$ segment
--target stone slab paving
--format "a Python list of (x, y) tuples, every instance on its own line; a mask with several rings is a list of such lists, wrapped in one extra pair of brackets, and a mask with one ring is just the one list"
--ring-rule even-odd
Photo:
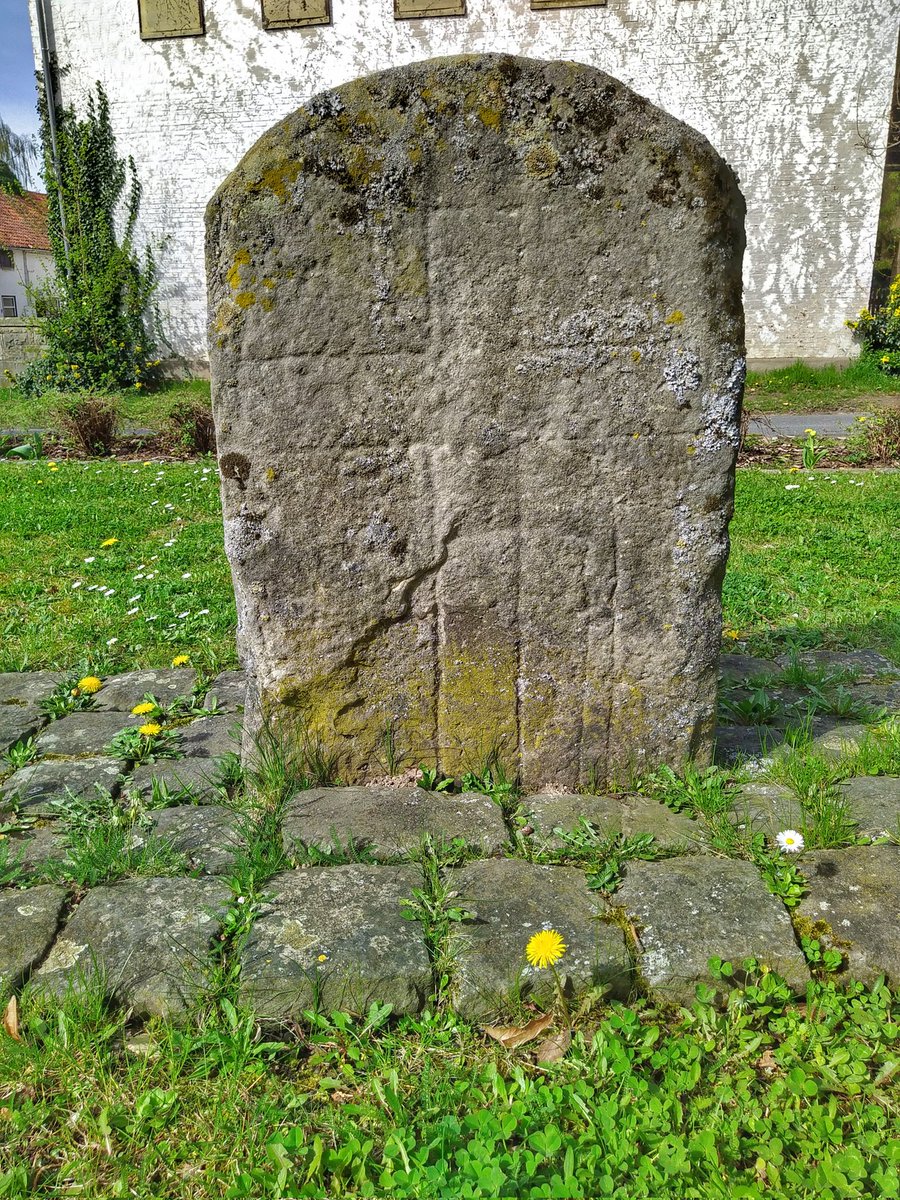
[(65, 833), (53, 825), (31, 828), (27, 833), (9, 836), (9, 862), (17, 864), (23, 871), (30, 873), (38, 870), (50, 862), (63, 862), (68, 856), (68, 840)]
[[(875, 651), (863, 649), (850, 651), (827, 651), (819, 650), (802, 652), (797, 656), (800, 662), (810, 666), (829, 671), (852, 673), (856, 683), (870, 682), (879, 679), (900, 679), (900, 668), (890, 660)], [(778, 664), (783, 667), (789, 664), (791, 658), (785, 654), (777, 658)]]
[(80, 711), (54, 721), (42, 732), (37, 740), (37, 747), (41, 754), (66, 757), (102, 755), (114, 737), (123, 729), (140, 725), (143, 719), (123, 712), (104, 712)]
[(772, 837), (779, 832), (788, 829), (800, 830), (805, 819), (803, 809), (795, 795), (788, 789), (779, 784), (755, 782), (743, 785), (735, 799), (732, 810), (735, 822), (739, 827), (749, 827), (752, 832), (762, 831)]
[(329, 854), (349, 850), (364, 851), (380, 860), (408, 857), (421, 847), (425, 836), (429, 835), (438, 843), (460, 838), (484, 856), (496, 855), (509, 839), (500, 809), (489, 797), (474, 793), (454, 794), (431, 792), (418, 788), (339, 788), (315, 788), (298, 793), (288, 804), (283, 821), (283, 845), (288, 853), (304, 847), (315, 847)]
[(549, 1003), (555, 993), (552, 972), (531, 967), (524, 956), (530, 936), (549, 927), (560, 933), (568, 948), (556, 967), (564, 990), (577, 994), (590, 985), (604, 985), (613, 996), (627, 997), (631, 984), (631, 964), (622, 930), (601, 918), (610, 916), (600, 897), (589, 890), (584, 874), (573, 867), (540, 865), (515, 859), (476, 862), (447, 872), (447, 885), (458, 897), (457, 903), (472, 915), (455, 929), (454, 954), (456, 969), (455, 1009), (468, 1018), (489, 1016), (501, 1010), (506, 996), (517, 993), (523, 998)]
[(178, 697), (191, 696), (196, 682), (196, 672), (188, 667), (160, 670), (146, 670), (130, 672), (108, 678), (101, 689), (93, 696), (93, 710), (130, 713), (131, 709), (142, 702), (146, 694), (150, 693), (165, 706)]
[(844, 952), (848, 976), (870, 984), (881, 975), (886, 975), (894, 986), (900, 985), (900, 846), (853, 846), (842, 850), (805, 852), (798, 864), (808, 883), (808, 891), (795, 911), (796, 917), (827, 924), (822, 941)]
[(197, 806), (183, 805), (162, 810), (154, 816), (147, 830), (134, 839), (134, 846), (142, 845), (152, 835), (167, 840), (177, 852), (185, 855), (191, 868), (209, 875), (227, 875), (232, 872), (238, 853), (246, 844), (240, 833), (240, 820), (232, 810), (220, 805)]
[(67, 897), (66, 888), (47, 885), (24, 890), (0, 893), (0, 997), (19, 984), (22, 978), (44, 957), (54, 940)]
[(198, 803), (216, 803), (222, 799), (222, 794), (216, 785), (217, 765), (213, 759), (192, 757), (188, 758), (161, 760), (136, 767), (125, 783), (123, 790), (129, 793), (135, 793), (146, 800), (153, 795), (153, 785), (156, 780), (158, 793), (163, 792), (172, 800), (188, 798)]
[(639, 969), (652, 995), (661, 1000), (679, 1004), (692, 1004), (698, 982), (712, 982), (707, 965), (711, 957), (729, 958), (738, 968), (742, 960), (753, 956), (779, 973), (796, 992), (803, 992), (810, 976), (785, 907), (766, 888), (754, 866), (747, 862), (701, 856), (650, 862), (629, 862), (625, 871), (625, 880), (613, 899), (635, 924), (639, 940)]
[(80, 798), (93, 794), (98, 787), (116, 795), (124, 763), (111, 757), (90, 757), (71, 761), (50, 760), (38, 761), (18, 770), (0, 786), (0, 811), (6, 805), (16, 801), (22, 813), (31, 816), (59, 816), (59, 810), (53, 801), (65, 799), (70, 794)]
[(45, 670), (33, 672), (0, 672), (0, 706), (11, 703), (26, 704), (36, 704), (51, 694), (63, 678), (59, 673)]
[(373, 1000), (391, 1004), (395, 1013), (412, 1013), (420, 1010), (432, 988), (430, 963), (419, 923), (405, 919), (401, 900), (411, 898), (414, 890), (422, 887), (422, 874), (413, 866), (348, 865), (283, 872), (266, 885), (272, 900), (263, 906), (243, 950), (241, 960), (241, 1001), (268, 1018), (296, 1017), (316, 1006), (326, 1012), (339, 1008), (363, 1014)]
[(179, 743), (184, 755), (200, 758), (220, 758), (230, 753), (237, 753), (240, 749), (240, 738), (239, 723), (232, 714), (198, 719), (179, 729), (180, 738)]
[(47, 723), (47, 718), (36, 705), (0, 704), (0, 755), (17, 743), (35, 735)]
[(220, 673), (212, 682), (204, 698), (204, 706), (211, 709), (215, 703), (217, 712), (234, 713), (242, 712), (245, 704), (247, 685), (247, 677), (244, 671), (231, 670)]
[(191, 1007), (207, 985), (207, 963), (212, 942), (221, 927), (221, 916), (231, 896), (229, 886), (215, 879), (165, 878), (134, 879), (93, 889), (80, 901), (43, 964), (32, 977), (35, 985), (61, 997), (68, 989), (83, 990), (90, 982), (98, 981), (109, 998), (134, 1012), (135, 1016), (173, 1016)]
[(869, 726), (856, 722), (841, 721), (833, 717), (814, 718), (812, 728), (814, 749), (828, 758), (839, 759), (847, 753), (855, 750), (868, 734)]
[(873, 777), (855, 777), (842, 784), (842, 790), (847, 799), (850, 812), (858, 827), (858, 834), (873, 838), (889, 836), (900, 839), (900, 778), (889, 776)]
[(721, 654), (719, 660), (719, 672), (722, 679), (728, 682), (737, 682), (745, 680), (752, 680), (758, 677), (777, 675), (780, 669), (776, 661), (738, 654)]
[(520, 809), (533, 830), (533, 847), (561, 850), (572, 843), (555, 831), (560, 829), (566, 832), (577, 830), (582, 819), (596, 827), (601, 836), (651, 834), (658, 849), (668, 852), (678, 850), (690, 853), (701, 851), (705, 844), (702, 829), (695, 820), (647, 797), (632, 795), (537, 794), (524, 797)]

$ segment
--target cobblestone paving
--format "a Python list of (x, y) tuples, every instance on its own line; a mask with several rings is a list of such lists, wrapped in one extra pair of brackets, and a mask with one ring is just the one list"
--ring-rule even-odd
[[(758, 959), (802, 993), (811, 970), (800, 943), (811, 937), (842, 954), (844, 978), (900, 980), (900, 780), (897, 773), (864, 773), (869, 723), (900, 711), (900, 670), (872, 651), (810, 654), (791, 664), (724, 655), (720, 760), (742, 756), (745, 769), (727, 819), (736, 831), (772, 847), (778, 831), (806, 827), (802, 788), (770, 779), (766, 770), (810, 697), (827, 693), (844, 718), (817, 708), (808, 730), (818, 762), (834, 762), (857, 747), (860, 770), (835, 784), (852, 830), (840, 849), (808, 849), (791, 861), (803, 878), (803, 897), (790, 910), (768, 884), (760, 859), (725, 853), (708, 822), (634, 790), (611, 795), (538, 794), (500, 804), (478, 792), (428, 792), (413, 786), (414, 772), (367, 787), (316, 787), (291, 794), (277, 824), (253, 825), (236, 789), (243, 676), (232, 670), (209, 682), (186, 670), (132, 672), (108, 679), (86, 707), (51, 719), (47, 702), (60, 683), (53, 672), (1, 673), (0, 677), (0, 991), (19, 990), (27, 981), (57, 993), (99, 979), (111, 999), (142, 1015), (175, 1015), (197, 1001), (224, 952), (238, 961), (241, 997), (271, 1019), (293, 1018), (315, 1004), (361, 1010), (375, 999), (408, 1013), (424, 1007), (442, 975), (459, 1012), (482, 1019), (501, 1011), (510, 997), (542, 1000), (550, 976), (527, 967), (523, 951), (529, 936), (544, 926), (560, 930), (568, 947), (558, 969), (572, 994), (593, 986), (623, 998), (639, 990), (671, 1003), (690, 1003), (698, 983), (712, 984), (708, 959)], [(147, 719), (131, 712), (149, 693), (165, 707), (179, 755), (137, 765), (109, 751), (113, 736)], [(255, 853), (272, 867), (258, 895), (242, 895), (247, 863)], [(438, 947), (421, 896), (457, 914)], [(89, 854), (82, 835), (93, 821)]]

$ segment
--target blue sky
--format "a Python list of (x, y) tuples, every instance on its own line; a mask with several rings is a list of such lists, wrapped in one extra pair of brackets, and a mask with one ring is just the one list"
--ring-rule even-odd
[(37, 133), (38, 124), (35, 110), (36, 96), (34, 81), (34, 64), (29, 25), (28, 0), (0, 0), (0, 116), (17, 134)]

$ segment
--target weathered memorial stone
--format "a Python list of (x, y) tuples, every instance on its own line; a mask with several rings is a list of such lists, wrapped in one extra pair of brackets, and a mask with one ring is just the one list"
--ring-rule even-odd
[(248, 673), (247, 726), (251, 734), (266, 714), (296, 722), (340, 752), (347, 781), (378, 773), (385, 727), (414, 759), (429, 757), (449, 773), (496, 747), (530, 785), (574, 785), (587, 771), (711, 754), (720, 612), (743, 372), (741, 288), (743, 202), (732, 173), (702, 137), (600, 72), (577, 64), (487, 55), (435, 60), (391, 70), (318, 95), (263, 136), (214, 196), (207, 213), (212, 366), (227, 545), (238, 603), (240, 653)]

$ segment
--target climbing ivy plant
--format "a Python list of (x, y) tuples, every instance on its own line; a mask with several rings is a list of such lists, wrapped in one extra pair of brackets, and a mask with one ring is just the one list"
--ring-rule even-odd
[(158, 277), (151, 249), (139, 254), (133, 245), (142, 195), (133, 160), (119, 157), (110, 120), (108, 99), (100, 83), (87, 97), (85, 117), (79, 117), (72, 107), (58, 108), (56, 133), (57, 163), (52, 157), (45, 85), (41, 80), (40, 113), (48, 203), (48, 230), (55, 263), (55, 277), (35, 291), (35, 304), (46, 350), (17, 381), (26, 391), (39, 393), (48, 390), (102, 391), (129, 386), (143, 386), (153, 366), (153, 297)]

